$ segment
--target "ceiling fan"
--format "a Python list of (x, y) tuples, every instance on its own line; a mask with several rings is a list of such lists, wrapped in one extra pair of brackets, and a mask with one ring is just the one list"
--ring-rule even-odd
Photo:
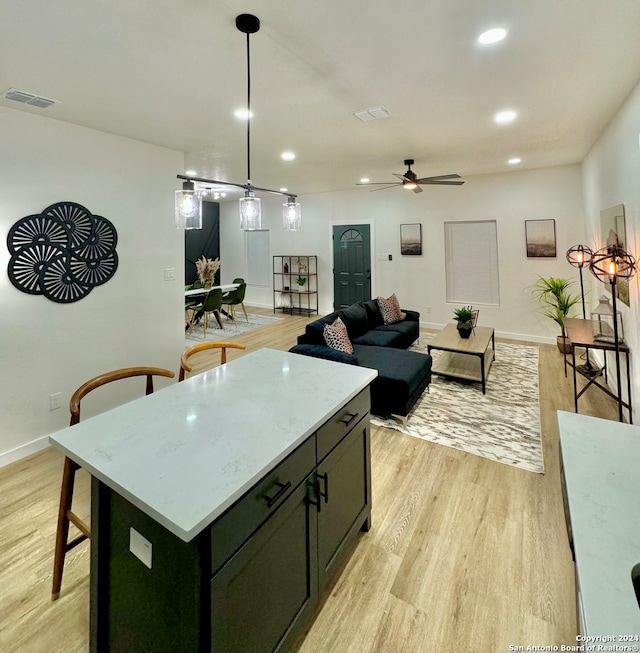
[(465, 181), (453, 181), (456, 179), (460, 179), (460, 175), (454, 174), (443, 175), (421, 178), (417, 178), (416, 174), (411, 170), (411, 166), (415, 163), (413, 159), (405, 159), (404, 164), (408, 167), (407, 171), (403, 174), (392, 173), (402, 181), (392, 183), (390, 182), (361, 182), (356, 185), (365, 185), (369, 186), (374, 185), (383, 186), (383, 188), (373, 189), (371, 192), (400, 185), (407, 190), (413, 190), (414, 193), (422, 192), (420, 185), (462, 185)]

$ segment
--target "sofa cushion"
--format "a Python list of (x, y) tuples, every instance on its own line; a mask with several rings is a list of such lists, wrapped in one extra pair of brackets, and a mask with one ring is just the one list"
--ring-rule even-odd
[(404, 320), (388, 325), (382, 325), (375, 328), (374, 332), (380, 332), (384, 333), (393, 332), (400, 334), (401, 339), (401, 343), (399, 346), (406, 349), (417, 340), (420, 334), (419, 329), (419, 322), (412, 320)]
[(347, 328), (349, 335), (352, 340), (366, 333), (370, 329), (367, 317), (367, 313), (363, 305), (359, 303), (355, 303), (350, 306), (339, 310), (338, 314), (342, 319)]
[(325, 324), (323, 331), (325, 341), (328, 346), (339, 351), (349, 354), (353, 354), (353, 348), (346, 326), (340, 317), (337, 317), (335, 321), (331, 324)]
[[(321, 317), (307, 324), (305, 328), (305, 334), (304, 342), (310, 344), (318, 344), (322, 345), (326, 344), (324, 337), (324, 325), (333, 323), (337, 317), (337, 313), (334, 312), (326, 316)], [(297, 340), (301, 341), (302, 337)]]
[(362, 303), (366, 311), (370, 330), (371, 329), (384, 323), (377, 300), (371, 299)]
[(369, 331), (358, 337), (353, 339), (353, 344), (377, 346), (376, 347), (382, 348), (386, 347), (396, 349), (400, 349), (404, 348), (402, 334), (396, 330), (382, 330), (384, 327), (377, 327), (377, 328)]
[(358, 357), (352, 354), (347, 354), (331, 348), (327, 345), (305, 344), (297, 344), (289, 350), (290, 352), (342, 363), (354, 365), (358, 365)]
[(358, 359), (359, 365), (378, 370), (378, 377), (371, 383), (371, 410), (373, 414), (384, 416), (394, 414), (406, 416), (431, 380), (431, 368), (432, 360), (430, 355), (410, 351), (387, 349), (355, 345), (354, 352)]
[(407, 316), (401, 311), (399, 303), (394, 293), (388, 298), (377, 297), (377, 301), (383, 318), (384, 324), (392, 324), (402, 320)]

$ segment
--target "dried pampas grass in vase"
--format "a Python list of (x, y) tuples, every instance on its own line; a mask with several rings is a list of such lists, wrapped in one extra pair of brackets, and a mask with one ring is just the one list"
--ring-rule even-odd
[(203, 256), (195, 262), (197, 273), (200, 281), (205, 288), (210, 288), (213, 284), (214, 278), (220, 267), (220, 258), (212, 259), (207, 258)]

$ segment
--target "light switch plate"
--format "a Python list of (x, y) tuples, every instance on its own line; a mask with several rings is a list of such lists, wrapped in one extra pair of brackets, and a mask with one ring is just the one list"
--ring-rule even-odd
[(152, 568), (152, 544), (137, 531), (132, 526), (130, 529), (130, 551), (142, 562), (150, 569)]

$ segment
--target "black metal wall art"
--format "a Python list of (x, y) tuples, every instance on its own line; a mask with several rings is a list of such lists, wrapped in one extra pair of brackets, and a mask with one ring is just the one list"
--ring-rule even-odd
[(60, 303), (71, 303), (86, 297), (94, 287), (106, 283), (115, 273), (119, 262), (116, 251), (117, 233), (112, 223), (102, 216), (94, 215), (82, 205), (72, 202), (59, 202), (48, 207), (39, 214), (26, 216), (12, 226), (7, 237), (7, 245), (11, 256), (8, 266), (8, 277), (16, 288), (28, 294), (43, 295), (49, 300)]

